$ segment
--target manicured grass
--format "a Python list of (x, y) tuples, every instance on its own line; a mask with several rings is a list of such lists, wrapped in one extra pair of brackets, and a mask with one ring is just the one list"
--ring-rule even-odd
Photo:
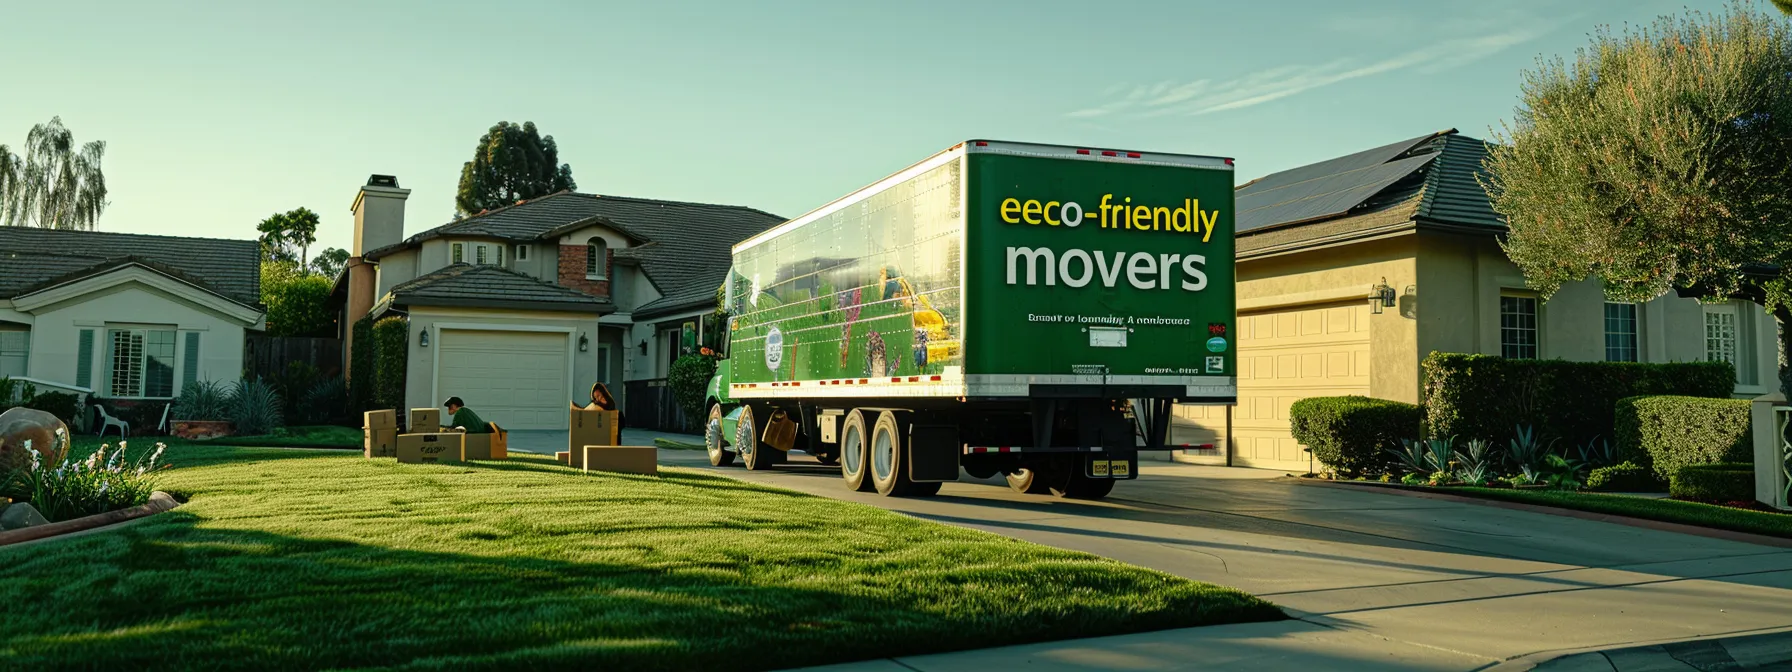
[(655, 446), (660, 448), (678, 450), (706, 450), (705, 445), (689, 443), (663, 437), (656, 437), (654, 441)]
[(291, 447), (346, 448), (359, 449), (363, 447), (363, 433), (360, 429), (329, 425), (323, 426), (301, 426), (284, 428), (275, 434), (262, 436), (228, 437), (208, 442), (243, 447)]
[(535, 455), (466, 465), (411, 465), (330, 452), (170, 444), (162, 488), (191, 499), (182, 507), (124, 528), (0, 552), (0, 665), (12, 669), (348, 668), (707, 670), (769, 669), (1164, 628), (1284, 618), (1279, 609), (1246, 594), (1090, 556), (687, 470), (667, 469), (660, 477), (582, 474)]
[(1617, 515), (1779, 537), (1792, 538), (1792, 514), (1771, 513), (1693, 502), (1592, 493), (1546, 490), (1519, 490), (1461, 487), (1453, 487), (1436, 490), (1444, 493)]

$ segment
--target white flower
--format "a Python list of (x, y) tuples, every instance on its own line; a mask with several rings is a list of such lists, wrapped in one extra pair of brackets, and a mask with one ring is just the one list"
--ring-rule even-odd
[(109, 482), (102, 482), (96, 494), (103, 494), (108, 491), (109, 486)]

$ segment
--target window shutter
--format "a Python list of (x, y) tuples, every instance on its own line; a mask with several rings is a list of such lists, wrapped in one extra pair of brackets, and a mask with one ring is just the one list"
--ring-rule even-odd
[(92, 375), (94, 340), (94, 329), (84, 329), (79, 331), (76, 380), (76, 386), (92, 389), (92, 379)]
[(186, 332), (183, 364), (182, 383), (183, 389), (197, 380), (199, 352), (199, 332)]

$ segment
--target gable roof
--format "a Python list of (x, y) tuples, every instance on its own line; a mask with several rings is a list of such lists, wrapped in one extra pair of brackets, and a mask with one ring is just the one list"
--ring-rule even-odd
[(1237, 187), (1237, 232), (1241, 235), (1373, 213), (1397, 207), (1414, 206), (1409, 217), (1444, 224), (1503, 228), (1503, 221), (1493, 210), (1477, 179), (1486, 175), (1481, 163), (1487, 152), (1487, 144), (1451, 129), (1268, 175)]
[(57, 279), (57, 284), (129, 263), (138, 263), (251, 308), (260, 304), (259, 247), (257, 241), (61, 230), (0, 226), (0, 297), (11, 297), (44, 288), (46, 279)]
[(572, 311), (604, 314), (615, 311), (610, 301), (585, 294), (576, 290), (543, 281), (528, 275), (495, 266), (460, 263), (454, 264), (393, 287), (389, 296), (393, 305), (423, 306), (452, 306)]

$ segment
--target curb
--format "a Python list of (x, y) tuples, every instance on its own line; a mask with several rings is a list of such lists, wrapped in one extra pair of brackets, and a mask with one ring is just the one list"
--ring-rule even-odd
[(125, 522), (170, 510), (181, 505), (173, 497), (162, 491), (154, 491), (146, 504), (65, 521), (0, 532), (0, 546), (8, 545), (90, 530)]
[[(1518, 672), (1526, 670), (1583, 669), (1632, 669), (1631, 665), (1650, 658), (1661, 665), (1647, 669), (1723, 669), (1758, 668), (1792, 661), (1792, 628), (1769, 628), (1763, 630), (1641, 642), (1614, 647), (1589, 647), (1539, 652), (1513, 658), (1482, 668), (1483, 672)], [(1682, 657), (1704, 653), (1703, 666), (1696, 667)], [(1622, 668), (1612, 662), (1609, 654), (1620, 654), (1627, 664)], [(1713, 647), (1722, 652), (1720, 659), (1711, 661), (1709, 652)]]
[(1792, 539), (1610, 514), (1500, 500), (1488, 499), (1417, 489), (1390, 484), (1348, 481), (1327, 481), (1295, 477), (1291, 480), (1300, 485), (1374, 491), (1385, 494), (1470, 504), (1623, 525), (1647, 529), (1781, 548), (1792, 548)]

